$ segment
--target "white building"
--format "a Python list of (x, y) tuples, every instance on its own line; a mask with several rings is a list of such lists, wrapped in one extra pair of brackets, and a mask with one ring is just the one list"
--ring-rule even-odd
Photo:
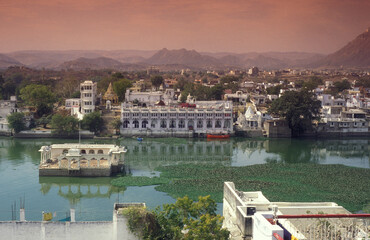
[[(238, 191), (233, 182), (224, 182), (223, 207), (223, 226), (229, 230), (233, 239), (256, 239), (260, 240), (283, 239), (298, 239), (302, 240), (311, 239), (329, 239), (328, 236), (336, 236), (332, 239), (365, 239), (368, 234), (368, 220), (359, 218), (330, 218), (326, 215), (347, 215), (351, 213), (334, 202), (270, 202), (260, 191), (248, 192)], [(317, 218), (320, 213), (323, 217)], [(303, 220), (303, 215), (307, 215)]]
[(95, 105), (97, 97), (97, 83), (89, 80), (87, 80), (80, 84), (81, 102), (81, 111), (82, 115), (89, 113), (94, 112), (95, 108)]
[(122, 103), (121, 110), (121, 116), (122, 126), (120, 130), (122, 135), (133, 136), (143, 135), (150, 136), (187, 136), (191, 137), (194, 135), (205, 136), (208, 134), (233, 133), (232, 116), (232, 106), (231, 102), (221, 101), (210, 101), (208, 102), (201, 102), (197, 103), (196, 108), (189, 108), (171, 107), (167, 106), (144, 108), (134, 107), (126, 108)]
[(241, 91), (236, 91), (236, 93), (226, 94), (225, 93), (224, 98), (225, 100), (229, 100), (231, 101), (235, 104), (242, 104), (244, 105), (247, 101), (249, 97), (249, 94), (245, 93), (244, 93)]
[(142, 92), (132, 91), (129, 89), (127, 89), (125, 95), (125, 105), (127, 106), (131, 105), (129, 103), (136, 101), (142, 105), (140, 106), (144, 106), (150, 107), (148, 106), (153, 106), (159, 102), (162, 101), (167, 105), (171, 105), (172, 104), (177, 103), (177, 98), (175, 97), (175, 93), (174, 89), (166, 89), (165, 92), (158, 91), (154, 92)]
[(19, 110), (16, 105), (16, 103), (17, 101), (15, 96), (12, 96), (10, 100), (0, 100), (0, 135), (9, 135), (11, 134), (11, 130), (8, 123), (7, 118), (8, 115), (13, 113), (15, 112), (19, 112)]
[(338, 114), (327, 114), (327, 116), (323, 118), (318, 130), (325, 133), (334, 133), (342, 135), (362, 135), (367, 136), (369, 133), (369, 123), (366, 118), (366, 114), (364, 111), (357, 109), (350, 109), (347, 111), (341, 111), (340, 115)]

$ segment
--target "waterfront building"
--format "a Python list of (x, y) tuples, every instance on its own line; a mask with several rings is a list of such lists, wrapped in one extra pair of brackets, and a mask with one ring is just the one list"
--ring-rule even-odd
[[(28, 111), (28, 110), (20, 108), (17, 106), (17, 100), (16, 96), (12, 96), (11, 95), (10, 100), (0, 100), (0, 135), (9, 136), (12, 134), (11, 127), (10, 129), (9, 124), (7, 120), (7, 116), (13, 113), (20, 112), (24, 112)], [(30, 121), (32, 117), (33, 116), (25, 116), (25, 123), (27, 127), (30, 125)]]
[(19, 111), (16, 105), (16, 100), (17, 99), (13, 98), (10, 100), (0, 100), (0, 135), (4, 135), (8, 136), (11, 135), (11, 130), (8, 123), (7, 118), (8, 115)]
[(84, 115), (95, 111), (95, 105), (97, 98), (97, 83), (89, 80), (87, 80), (80, 84), (81, 102), (81, 111), (82, 115)]
[(225, 101), (200, 101), (196, 103), (196, 108), (185, 108), (169, 106), (161, 106), (145, 108), (141, 107), (126, 107), (122, 103), (121, 112), (121, 116), (122, 126), (120, 130), (122, 135), (135, 136), (139, 135), (154, 136), (185, 136), (192, 137), (193, 135), (198, 136), (206, 136), (206, 134), (224, 134), (233, 132), (232, 115), (233, 108), (231, 102)]
[(350, 109), (346, 111), (341, 111), (340, 114), (330, 115), (325, 116), (322, 120), (318, 127), (318, 132), (322, 134), (330, 134), (350, 136), (369, 136), (369, 122), (366, 117), (366, 113), (359, 109)]
[(40, 150), (41, 156), (39, 168), (39, 176), (87, 176), (91, 177), (102, 176), (110, 176), (113, 174), (121, 171), (124, 163), (124, 154), (127, 150), (123, 147), (107, 144), (89, 144), (70, 143), (66, 144), (53, 144), (49, 146), (42, 146)]

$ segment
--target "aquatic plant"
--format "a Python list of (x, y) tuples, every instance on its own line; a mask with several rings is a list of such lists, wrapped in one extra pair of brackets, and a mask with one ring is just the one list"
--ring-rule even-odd
[(155, 177), (135, 176), (123, 176), (125, 177), (120, 177), (112, 180), (111, 183), (113, 186), (118, 187), (137, 186), (146, 186), (153, 185), (164, 184), (169, 182), (169, 179), (162, 177)]

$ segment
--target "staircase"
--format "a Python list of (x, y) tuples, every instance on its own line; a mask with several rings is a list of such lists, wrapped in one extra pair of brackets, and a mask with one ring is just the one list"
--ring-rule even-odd
[(104, 125), (103, 129), (101, 133), (101, 135), (114, 135), (116, 134), (116, 130), (111, 126), (111, 122), (117, 117), (119, 116), (119, 113), (114, 110), (102, 110), (102, 117), (104, 121)]

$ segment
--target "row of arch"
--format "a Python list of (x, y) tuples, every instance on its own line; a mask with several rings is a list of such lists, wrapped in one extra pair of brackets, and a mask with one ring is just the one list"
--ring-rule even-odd
[[(87, 154), (87, 151), (85, 149), (81, 149), (80, 152), (80, 154)], [(95, 150), (91, 149), (89, 151), (88, 149), (88, 154), (95, 154)], [(103, 150), (99, 149), (97, 152), (97, 154), (103, 154)], [(68, 153), (68, 149), (64, 149), (63, 152), (63, 154), (67, 154)]]
[[(79, 161), (87, 160), (89, 159), (83, 158), (82, 158), (78, 160), (81, 160)], [(63, 158), (60, 160), (68, 161), (68, 159), (67, 158)], [(75, 161), (78, 159), (72, 158), (71, 161)], [(98, 160), (96, 158), (92, 158), (89, 160)], [(108, 160), (105, 158), (100, 158), (100, 160)]]
[[(174, 120), (170, 120), (168, 124), (167, 120), (163, 119), (164, 120), (160, 120), (160, 128), (166, 129), (167, 127), (170, 128), (177, 128), (182, 129), (186, 127), (186, 124), (184, 119), (179, 119), (178, 121)], [(213, 121), (212, 119), (208, 119), (205, 124), (207, 129), (212, 129), (213, 127)], [(135, 128), (140, 128), (140, 121), (136, 119), (135, 118), (132, 122), (132, 127)], [(198, 120), (196, 123), (196, 128), (201, 129), (199, 128), (203, 128), (204, 124), (204, 120)], [(122, 126), (124, 128), (131, 128), (130, 124), (131, 124), (130, 120), (124, 120)], [(214, 128), (222, 128), (222, 121), (220, 120), (215, 120)], [(142, 120), (141, 123), (141, 128), (145, 128), (149, 127), (149, 122), (146, 120)], [(194, 128), (195, 124), (193, 120), (190, 120), (187, 122), (188, 128)], [(230, 120), (225, 120), (223, 126), (225, 128), (230, 128)], [(157, 124), (157, 120), (153, 120), (150, 125), (151, 128), (156, 128)]]

